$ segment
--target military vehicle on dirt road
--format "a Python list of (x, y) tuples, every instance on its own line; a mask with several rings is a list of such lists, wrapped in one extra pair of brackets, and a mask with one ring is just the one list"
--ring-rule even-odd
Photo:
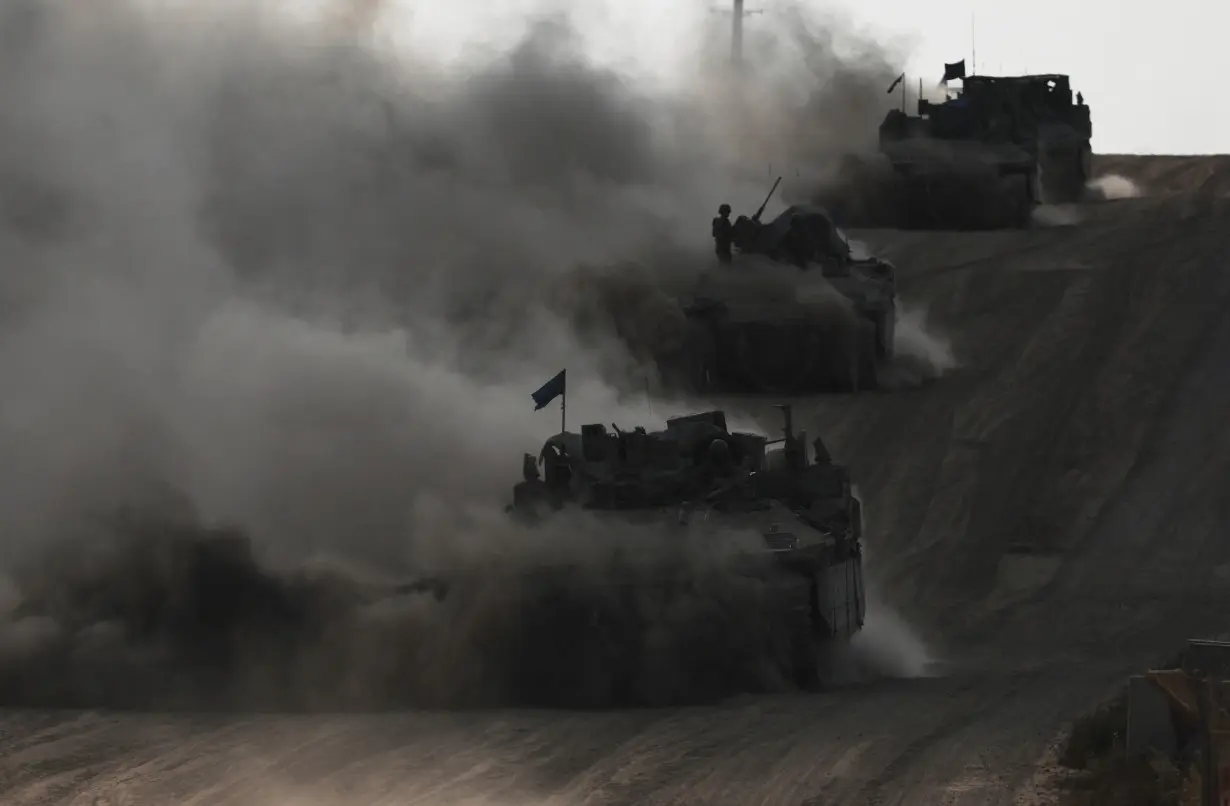
[(878, 387), (879, 369), (894, 356), (896, 312), (895, 266), (852, 245), (824, 208), (813, 204), (792, 204), (767, 224), (759, 222), (777, 182), (753, 217), (740, 216), (734, 223), (734, 247), (745, 259), (702, 276), (694, 291), (680, 300), (687, 322), (684, 355), (690, 386), (701, 392), (723, 389), (782, 395), (813, 392), (849, 393)]
[[(537, 526), (582, 511), (606, 523), (630, 524), (649, 531), (661, 547), (700, 546), (709, 562), (724, 562), (729, 573), (760, 581), (765, 592), (765, 637), (777, 639), (779, 665), (801, 686), (814, 686), (825, 677), (833, 652), (862, 628), (865, 606), (861, 552), (862, 510), (845, 467), (832, 461), (821, 439), (814, 440), (814, 459), (809, 462), (805, 433), (794, 433), (790, 407), (781, 405), (786, 419), (782, 439), (729, 431), (724, 412), (718, 410), (668, 419), (664, 430), (609, 431), (601, 424), (582, 425), (580, 433), (562, 432), (548, 439), (538, 456), (524, 456), (524, 480), (516, 485), (510, 511), (515, 519)], [(662, 597), (685, 596), (694, 583), (687, 578), (685, 562), (683, 576), (653, 573), (630, 580), (628, 596), (645, 596), (645, 580), (654, 578)], [(611, 655), (612, 686), (625, 685), (638, 674), (638, 653), (622, 649)], [(615, 609), (626, 633), (641, 634), (653, 624), (628, 625), (625, 620), (635, 608)], [(723, 535), (742, 537), (742, 543), (723, 544)], [(723, 554), (722, 545), (738, 546)]]
[[(809, 462), (805, 434), (795, 434), (787, 407), (783, 439), (729, 431), (722, 411), (673, 418), (662, 431), (609, 432), (599, 424), (552, 436), (537, 457), (528, 455), (494, 551), (445, 567), (436, 575), (381, 581), (326, 571), (276, 572), (257, 562), (249, 536), (238, 530), (204, 526), (189, 505), (147, 503), (107, 520), (106, 537), (15, 577), (21, 599), (8, 619), (51, 618), (62, 630), (37, 664), (0, 665), (0, 681), (13, 696), (55, 703), (94, 668), (74, 672), (76, 642), (109, 624), (132, 649), (149, 650), (176, 692), (130, 685), (120, 665), (83, 685), (129, 704), (187, 693), (216, 706), (248, 692), (285, 707), (366, 707), (377, 703), (591, 706), (701, 701), (762, 685), (767, 666), (807, 687), (821, 682), (836, 650), (862, 627), (865, 605), (861, 559), (862, 513), (845, 468), (833, 462), (819, 439)], [(347, 641), (381, 641), (381, 662), (368, 669), (346, 653)], [(613, 537), (621, 557), (602, 557), (602, 537)], [(668, 627), (676, 632), (664, 666), (661, 637)]]
[(1092, 173), (1091, 127), (1090, 110), (1079, 93), (1074, 101), (1069, 76), (1056, 74), (1003, 77), (962, 75), (964, 87), (942, 103), (919, 99), (916, 117), (897, 109), (888, 112), (879, 129), (880, 152), (889, 169), (850, 157), (833, 192), (843, 196), (841, 222), (845, 226), (965, 230), (1029, 227), (1034, 208), (1040, 205), (1078, 202)]

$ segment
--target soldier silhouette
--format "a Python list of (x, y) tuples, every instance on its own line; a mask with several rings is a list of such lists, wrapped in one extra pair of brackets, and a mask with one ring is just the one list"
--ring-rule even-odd
[(719, 206), (719, 215), (712, 220), (712, 233), (715, 243), (715, 250), (718, 260), (724, 264), (729, 264), (732, 260), (733, 226), (730, 220), (731, 209), (730, 205), (724, 203)]

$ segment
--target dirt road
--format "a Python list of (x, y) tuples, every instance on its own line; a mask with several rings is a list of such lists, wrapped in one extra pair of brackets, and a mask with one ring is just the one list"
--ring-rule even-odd
[(869, 570), (887, 603), (920, 628), (944, 663), (942, 677), (885, 681), (812, 695), (747, 698), (704, 708), (593, 714), (537, 712), (248, 717), (12, 712), (0, 718), (0, 800), (6, 804), (564, 804), (1015, 804), (1046, 797), (1030, 791), (1038, 761), (1062, 724), (1129, 674), (1187, 636), (1222, 631), (1230, 569), (1230, 499), (1223, 490), (1230, 473), (1230, 317), (1222, 315), (1230, 292), (1230, 201), (1209, 190), (1230, 181), (1226, 161), (1113, 157), (1105, 164), (1166, 194), (1082, 208), (1080, 226), (982, 234), (868, 233), (864, 238), (898, 261), (903, 299), (927, 307), (931, 321), (951, 337), (960, 367), (941, 381), (893, 394), (799, 402), (797, 412), (852, 469), (869, 511)]

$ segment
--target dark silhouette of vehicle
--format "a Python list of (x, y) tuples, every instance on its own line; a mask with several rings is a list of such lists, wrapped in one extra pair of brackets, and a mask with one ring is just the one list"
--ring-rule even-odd
[[(538, 456), (524, 456), (524, 479), (515, 486), (510, 514), (524, 523), (543, 526), (554, 520), (570, 525), (569, 513), (585, 512), (602, 522), (625, 525), (658, 537), (663, 545), (707, 546), (711, 554), (702, 565), (724, 564), (729, 573), (760, 580), (769, 593), (768, 630), (778, 634), (786, 651), (778, 659), (801, 687), (822, 683), (834, 652), (862, 628), (865, 609), (862, 562), (862, 510), (845, 467), (833, 461), (821, 439), (815, 439), (810, 460), (805, 433), (794, 433), (790, 406), (781, 406), (785, 417), (782, 439), (729, 431), (724, 412), (717, 410), (668, 419), (662, 431), (606, 429), (602, 424), (583, 425), (578, 433), (566, 431), (549, 438)], [(628, 579), (627, 596), (637, 597), (652, 578), (660, 596), (670, 597), (672, 584), (683, 594), (692, 583), (685, 564), (675, 573), (642, 573)], [(634, 651), (611, 654), (610, 685), (617, 688), (636, 678), (640, 659)], [(722, 542), (722, 535), (757, 535), (759, 544)], [(556, 580), (573, 576), (563, 567), (554, 570)], [(653, 625), (621, 625), (633, 633)], [(614, 608), (617, 620), (630, 610)]]
[(1079, 94), (1074, 100), (1068, 75), (1043, 74), (1009, 77), (963, 76), (963, 87), (942, 103), (919, 99), (917, 116), (897, 109), (888, 112), (879, 129), (879, 149), (890, 170), (850, 157), (831, 195), (841, 196), (842, 223), (846, 226), (961, 230), (1027, 227), (1037, 205), (1080, 201), (1092, 176), (1091, 111)]
[(697, 391), (730, 390), (774, 394), (821, 392), (849, 393), (878, 387), (881, 368), (894, 357), (896, 313), (895, 267), (889, 262), (854, 248), (825, 208), (812, 204), (791, 205), (768, 223), (760, 223), (764, 204), (753, 217), (739, 216), (734, 225), (735, 247), (745, 259), (705, 274), (691, 295), (679, 300), (687, 320), (683, 361), (690, 386)]

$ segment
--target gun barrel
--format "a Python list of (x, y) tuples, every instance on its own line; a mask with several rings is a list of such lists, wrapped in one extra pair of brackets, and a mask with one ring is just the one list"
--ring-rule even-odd
[(753, 220), (759, 221), (764, 211), (775, 192), (778, 186), (782, 180), (782, 176), (778, 176), (766, 197), (753, 217)]

